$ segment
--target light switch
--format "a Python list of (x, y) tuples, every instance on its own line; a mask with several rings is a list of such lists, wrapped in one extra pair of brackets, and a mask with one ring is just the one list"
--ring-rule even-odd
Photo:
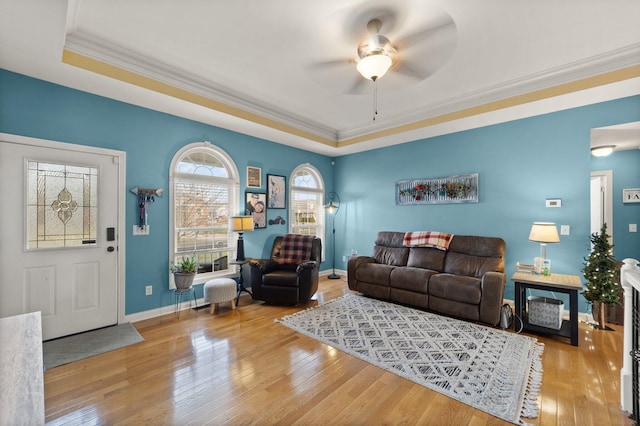
[(570, 225), (561, 225), (561, 235), (570, 235)]
[(629, 224), (629, 232), (637, 232), (637, 224)]

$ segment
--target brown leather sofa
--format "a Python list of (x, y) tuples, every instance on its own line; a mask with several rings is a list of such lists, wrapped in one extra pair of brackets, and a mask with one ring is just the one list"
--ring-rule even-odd
[(297, 265), (283, 264), (277, 263), (280, 256), (283, 236), (277, 236), (274, 241), (269, 259), (251, 259), (249, 263), (251, 268), (251, 284), (252, 296), (254, 300), (260, 300), (273, 304), (294, 305), (308, 302), (318, 289), (319, 271), (321, 260), (322, 246), (321, 239), (317, 238), (313, 240), (310, 260)]
[(504, 258), (507, 244), (501, 238), (489, 237), (454, 235), (446, 251), (430, 247), (403, 247), (404, 232), (378, 232), (372, 256), (355, 256), (350, 258), (348, 264), (348, 285), (350, 289), (375, 298), (382, 299), (472, 321), (477, 321), (496, 326), (499, 322), (506, 280), (504, 273)]

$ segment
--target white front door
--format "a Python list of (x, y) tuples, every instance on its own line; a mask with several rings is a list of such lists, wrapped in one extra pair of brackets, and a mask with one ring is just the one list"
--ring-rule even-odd
[(41, 311), (43, 326), (43, 339), (46, 340), (118, 323), (118, 235), (119, 165), (118, 156), (101, 154), (94, 148), (85, 152), (67, 148), (68, 144), (34, 145), (0, 140), (0, 222), (0, 318), (35, 311)]

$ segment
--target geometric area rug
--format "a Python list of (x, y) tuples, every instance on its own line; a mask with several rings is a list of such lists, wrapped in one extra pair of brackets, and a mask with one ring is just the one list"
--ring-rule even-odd
[(43, 343), (43, 361), (45, 370), (61, 365), (93, 356), (144, 341), (136, 329), (129, 323), (125, 323), (114, 326), (110, 326), (94, 330), (47, 341)]
[(544, 346), (533, 338), (353, 294), (348, 295), (277, 320), (283, 325), (400, 376), (473, 407), (515, 424), (523, 424), (523, 418), (538, 417), (537, 399), (542, 378), (542, 355)]

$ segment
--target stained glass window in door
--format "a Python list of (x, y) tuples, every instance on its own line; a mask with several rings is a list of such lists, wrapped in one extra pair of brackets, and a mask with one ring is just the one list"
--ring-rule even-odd
[(98, 169), (94, 167), (47, 163), (27, 160), (27, 180), (26, 221), (27, 227), (26, 250), (87, 246), (96, 245), (97, 208)]

